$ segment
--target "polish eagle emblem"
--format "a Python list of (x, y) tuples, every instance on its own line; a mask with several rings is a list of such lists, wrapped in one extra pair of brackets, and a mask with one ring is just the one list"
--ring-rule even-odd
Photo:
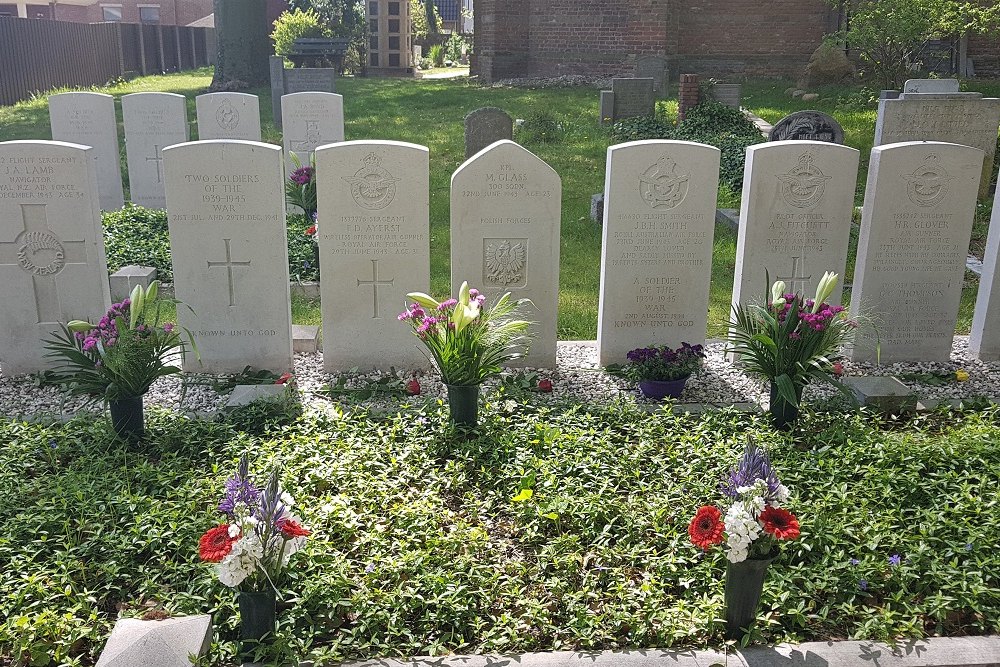
[(396, 192), (396, 184), (400, 179), (394, 177), (385, 169), (381, 165), (382, 159), (373, 152), (367, 155), (362, 161), (364, 166), (351, 177), (343, 177), (351, 186), (351, 194), (357, 204), (363, 208), (370, 210), (378, 210), (387, 207), (394, 199)]
[(506, 286), (523, 281), (523, 272), (526, 262), (526, 246), (519, 242), (512, 242), (508, 238), (487, 244), (485, 254), (486, 279), (499, 285)]
[(777, 178), (781, 181), (781, 194), (786, 203), (797, 208), (806, 208), (814, 206), (820, 202), (824, 194), (827, 183), (832, 177), (826, 175), (815, 165), (813, 156), (807, 153), (802, 155), (795, 166), (784, 174), (778, 174)]

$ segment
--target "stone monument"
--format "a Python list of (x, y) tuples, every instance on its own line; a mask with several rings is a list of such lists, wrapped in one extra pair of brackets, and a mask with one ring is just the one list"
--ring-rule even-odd
[(124, 201), (118, 135), (114, 99), (111, 95), (89, 92), (68, 92), (49, 96), (48, 101), (52, 140), (91, 146), (93, 157), (96, 161), (100, 206), (102, 210), (117, 210), (122, 208)]

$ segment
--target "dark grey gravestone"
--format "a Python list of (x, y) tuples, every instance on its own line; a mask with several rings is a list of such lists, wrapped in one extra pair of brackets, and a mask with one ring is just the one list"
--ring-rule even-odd
[(793, 113), (785, 117), (774, 125), (768, 137), (769, 141), (796, 140), (812, 140), (840, 144), (844, 144), (844, 131), (840, 124), (831, 116), (822, 112), (811, 110), (806, 110)]
[(604, 205), (605, 197), (604, 193), (592, 194), (590, 212), (590, 217), (592, 221), (602, 224), (603, 222)]
[(513, 139), (513, 120), (507, 113), (498, 108), (487, 107), (472, 111), (465, 117), (465, 158), (469, 158), (497, 141)]
[(300, 68), (288, 69), (284, 68), (284, 59), (279, 56), (271, 56), (269, 61), (273, 119), (276, 126), (279, 130), (282, 126), (280, 100), (282, 95), (301, 92), (323, 92), (334, 93), (336, 82), (336, 70), (332, 68)]
[(653, 78), (654, 93), (661, 97), (665, 95), (668, 81), (668, 61), (666, 57), (661, 55), (648, 55), (637, 58), (635, 72), (637, 78)]
[(599, 120), (601, 125), (607, 125), (614, 123), (614, 93), (609, 90), (604, 90), (600, 92)]
[(613, 120), (617, 121), (626, 118), (653, 115), (655, 107), (654, 80), (650, 78), (613, 78), (612, 83), (612, 91), (614, 95), (613, 108)]

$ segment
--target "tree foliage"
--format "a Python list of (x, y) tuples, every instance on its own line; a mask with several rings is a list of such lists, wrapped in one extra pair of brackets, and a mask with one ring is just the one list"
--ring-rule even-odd
[[(410, 10), (413, 39), (424, 39), (430, 34), (437, 34), (440, 30), (443, 24), (442, 20), (433, 2), (424, 2), (421, 0), (410, 0)], [(429, 22), (428, 17), (431, 11), (434, 17), (433, 23)], [(434, 26), (433, 30), (429, 28), (432, 24)]]
[(274, 51), (276, 55), (287, 56), (291, 51), (295, 40), (299, 38), (305, 38), (328, 37), (332, 36), (332, 31), (324, 22), (318, 13), (312, 9), (296, 9), (283, 12), (275, 21), (271, 39), (274, 45)]
[(1000, 30), (1000, 7), (993, 3), (955, 0), (830, 0), (834, 5), (842, 5), (849, 17), (847, 27), (832, 36), (844, 42), (861, 57), (867, 74), (875, 78), (886, 88), (898, 87), (906, 76), (911, 64), (919, 61), (923, 46), (928, 40), (943, 36), (995, 32)]

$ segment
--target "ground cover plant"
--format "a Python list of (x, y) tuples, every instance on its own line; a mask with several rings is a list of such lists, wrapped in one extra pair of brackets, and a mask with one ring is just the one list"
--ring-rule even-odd
[(289, 574), (272, 659), (291, 655), (325, 664), (341, 659), (419, 654), (639, 647), (681, 648), (721, 644), (723, 552), (702, 553), (688, 541), (688, 522), (753, 435), (767, 448), (784, 484), (796, 491), (789, 507), (801, 520), (801, 534), (769, 569), (753, 643), (852, 637), (872, 639), (994, 633), (1000, 630), (1000, 568), (993, 552), (1000, 525), (1000, 413), (944, 413), (886, 422), (868, 414), (807, 414), (789, 435), (778, 435), (761, 418), (727, 411), (694, 418), (613, 405), (598, 409), (523, 407), (499, 394), (489, 401), (478, 438), (455, 438), (442, 408), (381, 417), (365, 413), (309, 415), (256, 435), (159, 411), (150, 415), (148, 442), (130, 449), (111, 439), (106, 422), (81, 420), (50, 426), (0, 421), (0, 493), (14, 501), (0, 505), (0, 662), (73, 665), (93, 663), (118, 615), (213, 613), (218, 637), (206, 665), (234, 665), (237, 631), (236, 598), (198, 560), (198, 538), (212, 522), (222, 485), (242, 453), (252, 450), (255, 476), (281, 462), (287, 487), (313, 533)]

